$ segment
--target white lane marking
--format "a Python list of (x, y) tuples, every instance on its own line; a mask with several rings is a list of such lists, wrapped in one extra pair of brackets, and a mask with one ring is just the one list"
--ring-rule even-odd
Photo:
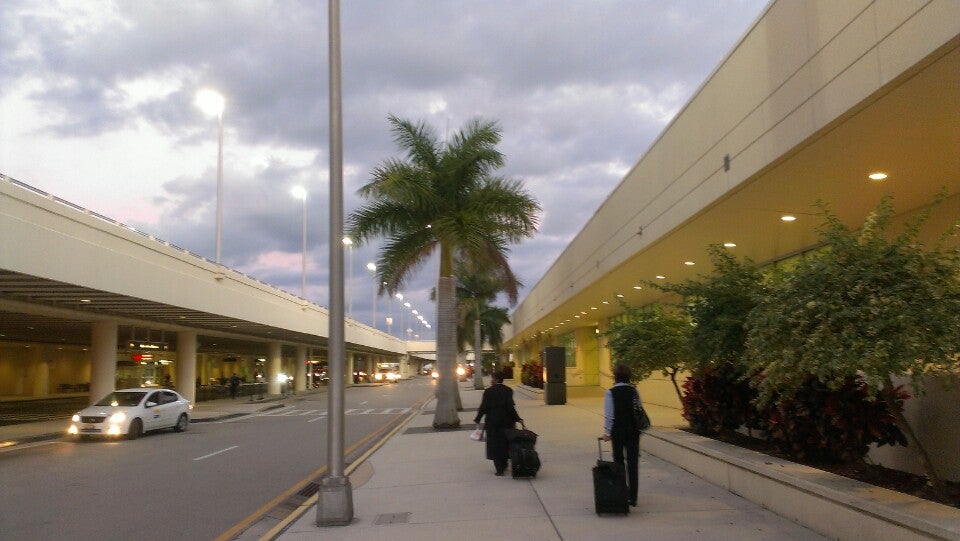
[(197, 461), (205, 459), (225, 452), (229, 451), (238, 447), (239, 446), (235, 445), (230, 447), (199, 457), (193, 459), (193, 461)]
[(300, 414), (298, 415), (305, 416), (313, 414), (319, 410), (313, 409), (310, 410), (302, 410)]
[(326, 412), (324, 412), (324, 414), (316, 417), (307, 421), (309, 423), (310, 423), (326, 419)]
[[(61, 441), (41, 441), (43, 442), (38, 442), (22, 444), (12, 444), (8, 446), (0, 447), (0, 453), (26, 449), (47, 445), (58, 443), (65, 443)], [(0, 442), (1, 444), (6, 442)]]

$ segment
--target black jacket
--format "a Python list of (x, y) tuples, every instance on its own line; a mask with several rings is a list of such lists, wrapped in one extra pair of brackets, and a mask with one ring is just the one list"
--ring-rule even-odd
[(618, 385), (610, 389), (612, 395), (614, 408), (613, 423), (611, 435), (619, 439), (639, 434), (639, 433), (633, 413), (633, 401), (637, 393), (636, 388), (628, 385)]
[(481, 403), (476, 416), (473, 422), (478, 423), (486, 416), (485, 428), (488, 434), (497, 429), (510, 428), (514, 427), (515, 423), (522, 420), (516, 411), (512, 389), (502, 384), (493, 384), (484, 391)]

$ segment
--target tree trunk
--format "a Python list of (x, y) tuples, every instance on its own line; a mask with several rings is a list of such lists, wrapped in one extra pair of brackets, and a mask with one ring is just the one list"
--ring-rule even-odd
[(675, 389), (678, 399), (681, 404), (683, 403), (683, 397), (680, 389), (676, 381), (677, 370), (668, 371), (672, 383)]
[(473, 381), (475, 390), (484, 390), (482, 371), (482, 338), (480, 317), (479, 308), (479, 303), (477, 303), (477, 311), (476, 318), (474, 322), (474, 368)]
[(941, 481), (935, 470), (927, 452), (918, 439), (909, 423), (904, 416), (902, 408), (896, 404), (896, 397), (894, 391), (895, 387), (891, 379), (888, 377), (885, 382), (885, 387), (880, 391), (889, 410), (893, 414), (897, 425), (906, 436), (909, 446), (914, 448), (919, 464), (925, 475), (927, 481), (927, 485), (935, 490), (941, 489)]
[(457, 350), (457, 342), (456, 329), (457, 324), (456, 301), (456, 278), (452, 276), (444, 276), (442, 272), (438, 281), (437, 294), (437, 370), (439, 375), (437, 385), (437, 402), (433, 425), (434, 429), (444, 429), (459, 428), (460, 422), (456, 407), (458, 391), (455, 369)]

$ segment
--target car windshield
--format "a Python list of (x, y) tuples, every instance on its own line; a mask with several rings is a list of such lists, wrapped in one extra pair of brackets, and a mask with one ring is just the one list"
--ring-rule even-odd
[(97, 406), (136, 406), (142, 399), (145, 396), (146, 392), (113, 392), (106, 396), (95, 404)]

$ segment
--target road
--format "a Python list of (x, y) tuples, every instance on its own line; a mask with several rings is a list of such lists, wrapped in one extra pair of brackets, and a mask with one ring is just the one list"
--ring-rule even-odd
[[(288, 400), (285, 407), (253, 415), (215, 422), (193, 423), (185, 433), (166, 431), (149, 434), (139, 440), (79, 442), (64, 440), (0, 452), (0, 539), (130, 540), (213, 539), (250, 516), (296, 484), (316, 474), (326, 464), (327, 394), (310, 394), (301, 399)], [(345, 394), (345, 445), (347, 449), (391, 423), (399, 422), (434, 392), (433, 382), (424, 377), (382, 386), (348, 388)]]

